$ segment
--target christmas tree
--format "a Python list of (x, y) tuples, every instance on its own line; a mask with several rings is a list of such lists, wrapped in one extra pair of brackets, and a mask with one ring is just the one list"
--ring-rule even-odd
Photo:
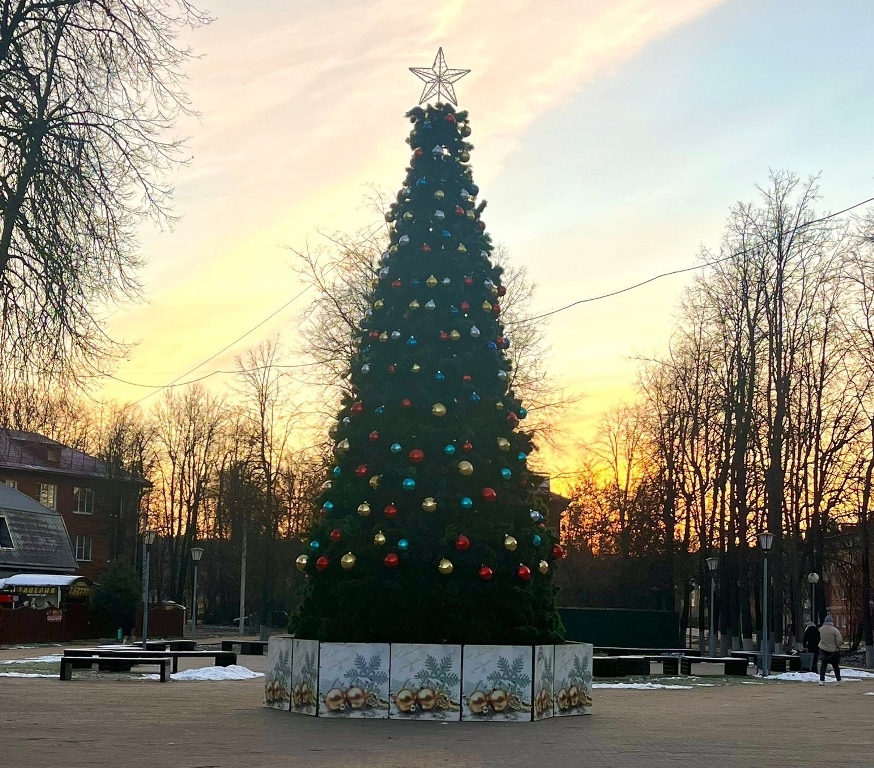
[(563, 552), (554, 533), (544, 526), (545, 504), (536, 492), (541, 480), (526, 468), (533, 445), (522, 424), (527, 412), (509, 387), (511, 365), (506, 352), (510, 343), (501, 320), (502, 270), (490, 263), (491, 242), (481, 218), (483, 207), (470, 169), (469, 116), (446, 102), (410, 110), (412, 157), (404, 185), (386, 217), (392, 224), (390, 244), (374, 274), (369, 309), (361, 322), (350, 367), (351, 395), (344, 398), (332, 435), (336, 458), (321, 493), (307, 539), (307, 551), (296, 562), (309, 578), (290, 629), (297, 637), (344, 642), (440, 642), (478, 644), (526, 644), (562, 642), (564, 632), (556, 608), (552, 572)]

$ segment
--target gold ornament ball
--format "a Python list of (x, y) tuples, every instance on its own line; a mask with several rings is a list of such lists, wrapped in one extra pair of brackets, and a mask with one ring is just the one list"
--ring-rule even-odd
[(414, 310), (418, 309), (420, 306), (418, 301), (414, 299), (414, 300), (410, 302), (409, 307), (409, 309)]
[(370, 478), (369, 482), (369, 486), (373, 489), (377, 489), (380, 483), (381, 477), (380, 475), (375, 475)]
[(333, 437), (337, 435), (338, 428), (336, 424), (334, 424), (329, 428), (328, 432), (329, 436)]
[(456, 330), (452, 330), (449, 335), (450, 340), (454, 341), (458, 341), (460, 338), (460, 333)]
[(324, 702), (328, 710), (333, 711), (339, 711), (345, 708), (346, 699), (344, 691), (339, 688), (332, 688), (324, 696)]
[(446, 408), (443, 404), (439, 403), (435, 403), (432, 407), (431, 411), (434, 416), (438, 417), (442, 417), (446, 415)]
[(497, 712), (502, 712), (506, 710), (509, 703), (509, 697), (508, 693), (500, 689), (495, 689), (490, 693), (489, 698), (492, 708)]
[(419, 705), (423, 710), (427, 711), (431, 710), (435, 707), (437, 699), (436, 693), (431, 687), (422, 687), (417, 694), (417, 700)]
[(414, 363), (411, 368), (411, 373), (416, 373), (420, 372), (421, 368), (421, 367), (418, 363)]
[(422, 504), (422, 509), (427, 512), (434, 512), (437, 508), (437, 504), (436, 500), (432, 497), (427, 497)]
[(373, 541), (375, 545), (379, 546), (383, 546), (386, 542), (386, 538), (382, 531), (378, 531), (374, 536)]
[(371, 287), (375, 289), (379, 287), (379, 282), (380, 282), (378, 278), (373, 278), (371, 281)]
[(395, 697), (395, 703), (399, 711), (404, 712), (411, 712), (415, 709), (416, 703), (416, 697), (412, 690), (406, 689), (401, 689)]
[(379, 341), (383, 343), (387, 342), (389, 337), (387, 332), (383, 331), (379, 336)]
[(357, 511), (360, 516), (366, 516), (370, 515), (371, 509), (368, 503), (364, 502), (358, 506)]
[(430, 275), (426, 280), (426, 285), (431, 288), (435, 287), (438, 283), (437, 279), (434, 275)]
[(445, 194), (443, 190), (436, 190), (434, 194), (434, 198), (437, 200), (441, 200), (444, 198)]
[(486, 312), (490, 312), (492, 308), (492, 304), (485, 300), (481, 306), (481, 308)]
[(549, 571), (549, 565), (547, 561), (541, 560), (538, 565), (538, 570), (541, 574), (546, 575)]
[(469, 152), (465, 151), (464, 151), (460, 153), (459, 158), (460, 162), (465, 163), (469, 161), (470, 160), (470, 156)]
[(373, 308), (377, 310), (381, 310), (384, 306), (384, 302), (380, 299), (379, 299), (374, 302)]
[(348, 439), (344, 439), (337, 444), (337, 451), (344, 453), (349, 450), (350, 444)]
[(489, 695), (482, 691), (474, 691), (468, 699), (467, 704), (470, 711), (474, 714), (480, 714), (484, 713), (488, 706), (489, 702)]
[(502, 437), (497, 439), (497, 446), (500, 450), (505, 452), (510, 449), (510, 441)]
[(349, 552), (341, 557), (341, 567), (345, 570), (349, 570), (355, 566), (357, 559), (353, 553)]
[(516, 550), (518, 545), (517, 539), (511, 535), (505, 535), (504, 542), (504, 546), (507, 550), (512, 552)]
[(465, 476), (468, 476), (472, 474), (474, 470), (473, 466), (470, 462), (466, 461), (460, 461), (457, 466), (460, 473)]
[(448, 575), (452, 573), (454, 568), (452, 562), (444, 558), (440, 560), (438, 566), (438, 570), (441, 575)]
[(364, 690), (358, 686), (351, 686), (346, 693), (346, 699), (349, 705), (354, 709), (363, 709), (366, 703), (367, 696)]
[(495, 405), (496, 410), (500, 411), (504, 409), (504, 405), (503, 402), (498, 401)]
[(308, 555), (302, 554), (295, 559), (296, 566), (299, 571), (304, 571), (308, 563)]

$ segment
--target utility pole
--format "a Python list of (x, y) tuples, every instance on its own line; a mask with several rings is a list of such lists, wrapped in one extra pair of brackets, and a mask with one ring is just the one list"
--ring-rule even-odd
[(238, 632), (241, 637), (245, 634), (244, 625), (245, 627), (246, 582), (247, 550), (247, 535), (248, 525), (245, 521), (243, 528), (240, 587), (239, 622), (239, 627)]

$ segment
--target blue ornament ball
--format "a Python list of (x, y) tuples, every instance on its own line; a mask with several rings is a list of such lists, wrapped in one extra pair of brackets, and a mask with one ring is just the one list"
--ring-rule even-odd
[(376, 415), (380, 415), (384, 414), (385, 410), (384, 406), (378, 406), (375, 410)]
[(409, 543), (407, 539), (403, 538), (398, 540), (397, 547), (401, 550), (405, 551), (409, 548)]
[(517, 455), (517, 459), (522, 462), (525, 462), (527, 459), (527, 455), (523, 452), (519, 452)]
[(412, 478), (406, 478), (402, 484), (403, 489), (409, 491), (416, 489), (416, 481)]
[(489, 341), (488, 344), (488, 349), (493, 351), (497, 351), (497, 346), (495, 342), (493, 341)]
[(332, 511), (334, 507), (334, 503), (330, 501), (326, 501), (325, 503), (324, 501), (323, 508), (328, 511)]
[(532, 540), (533, 546), (538, 547), (541, 545), (542, 541), (541, 536), (537, 534), (534, 534)]
[(341, 467), (338, 466), (333, 469), (333, 476), (336, 477), (340, 477), (342, 473)]
[(427, 182), (428, 183), (426, 178), (422, 177), (423, 178), (419, 178), (416, 182), (416, 185), (422, 187), (427, 186)]
[(393, 453), (397, 453), (401, 452), (402, 448), (402, 446), (398, 443), (393, 443), (390, 447), (390, 451)]
[(468, 497), (461, 497), (460, 504), (463, 509), (468, 509), (472, 508), (473, 504), (472, 500)]
[(421, 285), (421, 280), (418, 278), (413, 278), (410, 283), (411, 287), (416, 288), (420, 287)]
[(437, 371), (437, 372), (434, 377), (436, 381), (443, 381), (445, 380), (445, 376), (441, 371)]
[(451, 456), (455, 454), (456, 450), (456, 446), (452, 444), (448, 444), (443, 448), (444, 452), (447, 456)]
[(518, 415), (520, 419), (522, 419), (526, 418), (528, 414), (527, 409), (523, 408), (525, 407), (520, 407), (518, 411)]
[(445, 238), (451, 238), (451, 236), (452, 236), (450, 231), (444, 229), (444, 230), (441, 231), (442, 236)]
[(475, 403), (479, 402), (481, 398), (480, 397), (476, 392), (475, 392), (471, 394), (470, 399), (471, 402)]
[(417, 344), (417, 340), (412, 335), (407, 341), (407, 345), (410, 346), (416, 346)]
[(542, 522), (544, 519), (543, 515), (539, 511), (531, 510), (530, 513), (530, 517), (533, 522), (538, 523)]
[(502, 468), (501, 471), (501, 476), (504, 480), (508, 480), (512, 477), (512, 473), (510, 469), (508, 468)]
[(315, 540), (310, 543), (310, 548), (313, 550), (317, 550), (321, 547), (319, 541)]

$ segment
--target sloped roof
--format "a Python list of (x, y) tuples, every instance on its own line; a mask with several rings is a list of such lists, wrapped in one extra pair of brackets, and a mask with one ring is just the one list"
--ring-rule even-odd
[(77, 564), (66, 527), (59, 512), (45, 507), (29, 497), (0, 482), (0, 514), (5, 520), (14, 544), (12, 549), (0, 548), (0, 568), (7, 569), (63, 573), (71, 573), (76, 570)]
[[(146, 486), (148, 482), (129, 473), (115, 469), (105, 461), (51, 439), (38, 433), (0, 428), (0, 468), (70, 476), (120, 480)], [(58, 458), (55, 462), (47, 458), (47, 447), (56, 448)]]

